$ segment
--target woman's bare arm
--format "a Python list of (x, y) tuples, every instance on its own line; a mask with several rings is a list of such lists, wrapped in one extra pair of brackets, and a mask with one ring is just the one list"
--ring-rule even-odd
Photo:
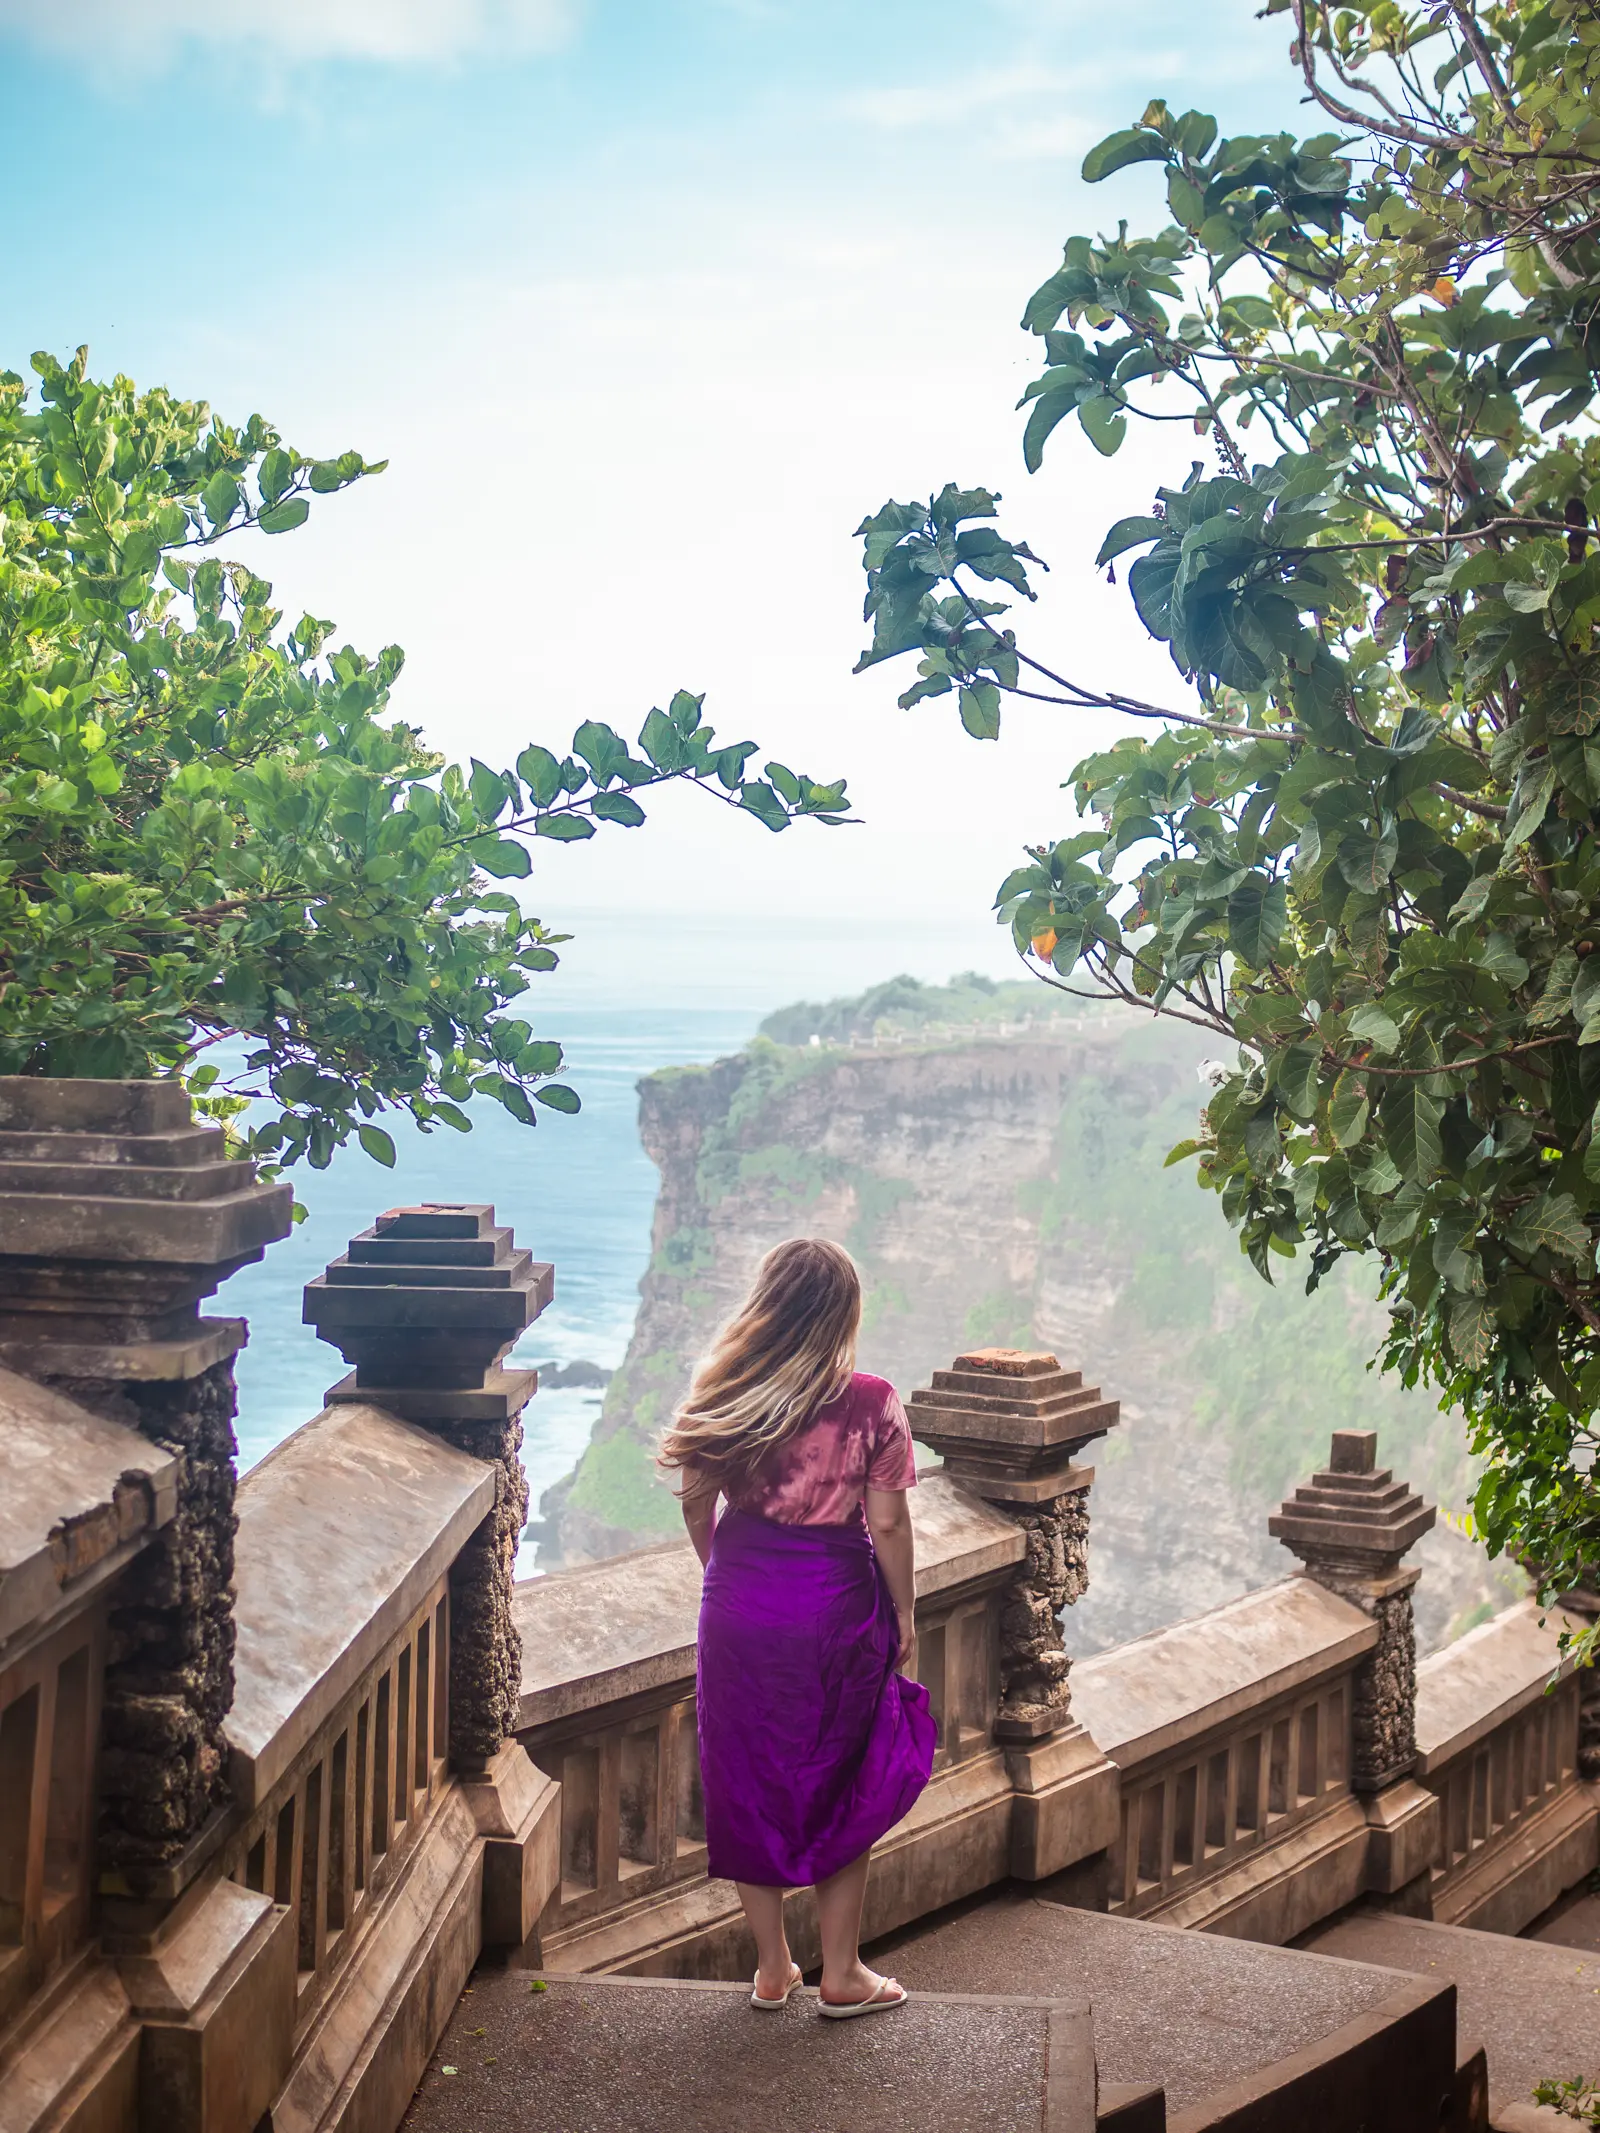
[(680, 1505), (684, 1522), (702, 1568), (707, 1565), (711, 1550), (718, 1490), (712, 1489), (680, 1496)]
[(868, 1486), (865, 1495), (865, 1516), (883, 1578), (896, 1612), (900, 1646), (898, 1665), (901, 1672), (914, 1677), (916, 1664), (916, 1635), (914, 1605), (914, 1538), (905, 1490), (882, 1490)]

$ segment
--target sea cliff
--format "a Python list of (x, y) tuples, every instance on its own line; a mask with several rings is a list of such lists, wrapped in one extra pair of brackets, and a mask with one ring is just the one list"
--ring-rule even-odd
[[(1463, 1503), (1471, 1480), (1459, 1423), (1367, 1367), (1383, 1318), (1356, 1266), (1340, 1270), (1310, 1299), (1295, 1264), (1269, 1289), (1241, 1256), (1213, 1197), (1196, 1190), (1192, 1164), (1163, 1169), (1165, 1151), (1194, 1129), (1208, 1042), (1200, 1031), (1098, 1011), (1021, 1016), (1020, 987), (925, 991), (899, 982), (859, 1001), (786, 1010), (766, 1026), (796, 1043), (763, 1039), (712, 1066), (659, 1071), (640, 1082), (640, 1134), (661, 1175), (650, 1260), (632, 1340), (578, 1468), (543, 1497), (541, 1563), (607, 1556), (678, 1531), (675, 1508), (654, 1474), (650, 1450), (712, 1329), (736, 1304), (762, 1251), (788, 1234), (823, 1233), (845, 1243), (861, 1263), (866, 1293), (860, 1364), (910, 1390), (964, 1348), (988, 1343), (1046, 1347), (1123, 1402), (1121, 1426), (1096, 1453), (1090, 1593), (1074, 1612), (1072, 1646), (1083, 1653), (1204, 1608), (1292, 1569), (1264, 1522), (1289, 1485), (1323, 1460), (1333, 1427), (1378, 1427), (1382, 1460), (1452, 1507)], [(1421, 1642), (1432, 1646), (1512, 1596), (1519, 1586), (1453, 1530), (1429, 1541), (1418, 1602)]]

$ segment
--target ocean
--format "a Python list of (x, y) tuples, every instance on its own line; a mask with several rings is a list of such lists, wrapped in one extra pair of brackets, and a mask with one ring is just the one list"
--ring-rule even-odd
[[(390, 1120), (399, 1158), (391, 1173), (355, 1149), (345, 1149), (323, 1173), (298, 1168), (291, 1176), (308, 1218), (258, 1263), (235, 1274), (206, 1309), (248, 1317), (251, 1341), (238, 1360), (240, 1467), (245, 1469), (323, 1405), (323, 1394), (347, 1366), (301, 1319), (302, 1288), (385, 1208), (427, 1200), (490, 1201), (521, 1244), (555, 1265), (555, 1298), (513, 1352), (516, 1363), (589, 1361), (613, 1370), (626, 1352), (648, 1257), (657, 1174), (638, 1141), (636, 1082), (661, 1065), (708, 1061), (735, 1051), (753, 1035), (760, 1014), (750, 1008), (572, 1008), (561, 1013), (558, 1032), (568, 1055), (563, 1074), (584, 1101), (576, 1118), (546, 1112), (531, 1132), (490, 1102), (473, 1105), (474, 1131), (465, 1136), (441, 1127), (428, 1136)], [(586, 1442), (602, 1398), (598, 1390), (543, 1388), (525, 1411), (524, 1458), (536, 1511), (541, 1491), (571, 1468)], [(525, 1542), (518, 1572), (531, 1573), (533, 1547)]]

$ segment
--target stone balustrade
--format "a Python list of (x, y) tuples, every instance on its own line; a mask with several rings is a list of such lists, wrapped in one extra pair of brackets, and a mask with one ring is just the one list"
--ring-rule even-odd
[(1110, 1908), (1128, 1915), (1282, 1943), (1361, 1894), (1366, 1882), (1369, 1824), (1351, 1786), (1353, 1713), (1357, 1678), (1377, 1642), (1377, 1627), (1360, 1610), (1307, 1578), (1297, 1576), (1078, 1663), (1074, 1671), (1074, 1705), (1092, 1737), (1121, 1773), (1120, 1828), (1111, 1863)]
[(1544, 1616), (1532, 1600), (1519, 1603), (1422, 1662), (1417, 1671), (1417, 1780), (1439, 1801), (1439, 1837), (1429, 1876), (1429, 1913), (1442, 1922), (1515, 1933), (1600, 1864), (1600, 1787), (1583, 1780), (1579, 1766), (1580, 1699), (1586, 1684), (1559, 1652), (1559, 1632), (1583, 1626)]
[[(707, 1883), (693, 1700), (700, 1571), (685, 1541), (518, 1584), (513, 1609), (525, 1659), (517, 1735), (539, 1768), (562, 1785), (560, 1895), (542, 1923), (539, 1951), (552, 1966), (721, 1975), (720, 1963), (742, 1959), (743, 1922), (731, 1885)], [(1011, 1864), (1013, 1782), (996, 1728), (1000, 1702), (1000, 1617), (1027, 1551), (1019, 1528), (934, 1469), (910, 1496), (916, 1535), (919, 1668), (941, 1729), (933, 1782), (916, 1809), (876, 1854), (868, 1923), (877, 1932), (1004, 1878)], [(811, 1946), (810, 1892), (791, 1897), (796, 1947)]]

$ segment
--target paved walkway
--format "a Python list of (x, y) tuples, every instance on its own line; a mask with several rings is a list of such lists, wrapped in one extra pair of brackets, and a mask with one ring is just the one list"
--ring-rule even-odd
[(615, 1978), (532, 1979), (527, 1971), (480, 1971), (458, 2007), (404, 2122), (405, 2133), (1042, 2133), (1095, 2133), (1093, 2044), (1086, 2009), (1033, 1999), (919, 1996), (902, 2009), (843, 2023), (820, 2020), (812, 1993), (798, 1994), (780, 2014), (751, 2010), (748, 1986)]

